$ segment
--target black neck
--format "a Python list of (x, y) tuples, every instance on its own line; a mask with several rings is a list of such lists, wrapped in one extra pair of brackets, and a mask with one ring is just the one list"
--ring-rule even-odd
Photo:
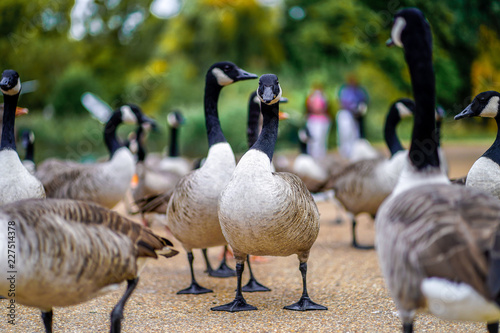
[(387, 115), (385, 123), (384, 132), (384, 138), (387, 145), (391, 153), (391, 156), (393, 156), (398, 152), (404, 149), (397, 135), (396, 130), (396, 126), (401, 119), (396, 104), (393, 104), (390, 109)]
[(252, 147), (252, 149), (256, 149), (262, 151), (268, 156), (271, 162), (273, 156), (275, 145), (277, 140), (279, 121), (279, 102), (271, 105), (264, 104), (266, 103), (261, 103), (261, 111), (263, 115), (263, 125), (262, 130), (256, 142)]
[(13, 95), (8, 95), (4, 94), (4, 110), (2, 130), (2, 134), (0, 144), (0, 150), (9, 149), (16, 150), (15, 135), (14, 131), (15, 125), (15, 115), (19, 94)]
[[(495, 140), (491, 147), (481, 156), (486, 157), (492, 160), (498, 164), (500, 164), (500, 133), (497, 129), (497, 135)], [(500, 130), (500, 119), (495, 118), (498, 127)]]
[(435, 79), (432, 61), (432, 39), (430, 29), (427, 25), (422, 35), (416, 34), (412, 36), (408, 36), (405, 46), (405, 57), (409, 67), (415, 103), (414, 123), (411, 146), (409, 152), (409, 156), (412, 163), (419, 171), (429, 166), (438, 168), (440, 164), (438, 154), (438, 137), (436, 132), (435, 119)]
[(105, 126), (104, 133), (104, 140), (109, 152), (111, 159), (114, 154), (118, 149), (122, 147), (122, 145), (119, 141), (116, 135), (117, 128), (122, 121), (120, 112), (115, 112), (108, 121)]
[(260, 109), (260, 103), (256, 103), (254, 100), (256, 95), (255, 93), (251, 95), (249, 102), (248, 109), (247, 133), (247, 139), (249, 149), (256, 142), (259, 135), (259, 131)]
[(224, 135), (221, 128), (219, 119), (217, 105), (221, 89), (221, 87), (215, 82), (215, 78), (207, 75), (206, 83), (205, 88), (204, 105), (205, 109), (205, 118), (208, 141), (209, 147), (215, 144), (222, 142), (226, 142)]
[(169, 155), (171, 157), (177, 157), (179, 156), (178, 141), (178, 129), (175, 127), (171, 127), (170, 130), (170, 136)]

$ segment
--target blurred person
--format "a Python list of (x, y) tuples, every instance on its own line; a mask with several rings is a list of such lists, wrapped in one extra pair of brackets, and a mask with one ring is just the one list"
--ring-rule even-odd
[(310, 134), (310, 139), (307, 143), (307, 152), (315, 159), (321, 159), (326, 157), (328, 136), (331, 124), (331, 119), (329, 113), (329, 104), (327, 98), (320, 85), (315, 85), (306, 99), (305, 105), (306, 109), (306, 126)]
[(339, 90), (339, 95), (340, 109), (337, 113), (336, 119), (337, 127), (337, 136), (339, 152), (342, 156), (351, 159), (354, 153), (354, 148), (357, 142), (364, 137), (364, 133), (363, 118), (366, 113), (368, 104), (368, 95), (365, 89), (359, 85), (357, 78), (353, 75), (349, 75), (347, 79), (347, 83), (341, 86)]

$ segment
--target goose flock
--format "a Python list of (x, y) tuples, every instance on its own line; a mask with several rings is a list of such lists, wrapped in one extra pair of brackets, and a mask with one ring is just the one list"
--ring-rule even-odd
[[(34, 133), (28, 130), (21, 135), (26, 158), (21, 159), (16, 149), (15, 118), (28, 112), (17, 105), (22, 86), (19, 74), (14, 70), (5, 70), (0, 79), (4, 103), (0, 109), (0, 224), (0, 296), (40, 310), (46, 332), (52, 332), (53, 308), (75, 305), (97, 297), (126, 281), (125, 292), (110, 314), (110, 332), (120, 333), (124, 307), (138, 285), (141, 270), (148, 259), (169, 258), (178, 254), (170, 240), (152, 231), (146, 223), (138, 223), (112, 209), (130, 195), (141, 215), (159, 214), (165, 232), (175, 238), (186, 252), (190, 283), (176, 294), (206, 294), (213, 290), (199, 284), (195, 276), (193, 249), (201, 249), (210, 277), (236, 277), (236, 293), (233, 302), (209, 308), (216, 313), (258, 310), (243, 297), (243, 292), (263, 292), (271, 290), (256, 281), (249, 256), (297, 257), (303, 290), (297, 302), (284, 306), (285, 310), (299, 311), (328, 310), (326, 306), (313, 302), (306, 282), (326, 277), (308, 276), (308, 260), (320, 230), (320, 215), (313, 193), (330, 191), (352, 217), (352, 247), (359, 249), (376, 249), (382, 274), (399, 314), (403, 332), (413, 332), (416, 312), (425, 311), (445, 320), (485, 322), (489, 333), (499, 332), (500, 308), (500, 186), (500, 136), (473, 165), (461, 184), (450, 182), (446, 159), (441, 149), (439, 129), (444, 113), (436, 104), (435, 78), (433, 66), (431, 28), (423, 13), (418, 8), (405, 8), (395, 14), (388, 45), (402, 48), (411, 79), (413, 99), (401, 98), (390, 104), (382, 133), (391, 157), (370, 154), (355, 161), (336, 160), (328, 165), (312, 158), (305, 148), (310, 135), (306, 130), (299, 130), (300, 153), (288, 169), (276, 172), (273, 160), (281, 117), (279, 109), (283, 91), (276, 74), (255, 75), (228, 61), (216, 62), (205, 72), (204, 111), (208, 150), (206, 159), (197, 167), (180, 155), (178, 144), (178, 130), (185, 120), (179, 111), (171, 112), (167, 118), (171, 133), (168, 154), (147, 154), (145, 134), (157, 125), (135, 104), (123, 104), (111, 113), (104, 127), (104, 141), (109, 153), (107, 160), (93, 164), (52, 158), (34, 165)], [(218, 102), (223, 88), (236, 82), (259, 79), (248, 101), (247, 151), (238, 161), (223, 132), (219, 118)], [(500, 92), (487, 91), (479, 94), (455, 119), (478, 117), (500, 118)], [(369, 213), (375, 221), (375, 245), (359, 245), (356, 236), (356, 217), (362, 213)], [(398, 137), (396, 128), (401, 119), (414, 118), (410, 147), (405, 150)], [(128, 145), (117, 137), (117, 129), (124, 122), (138, 127)], [(215, 246), (224, 250), (219, 268), (213, 270), (206, 252)], [(12, 267), (7, 265), (16, 253), (16, 293), (9, 292)], [(229, 246), (236, 262), (235, 271), (227, 265), (226, 257)], [(250, 281), (242, 286), (244, 267), (249, 269)], [(132, 185), (135, 174), (138, 182)]]

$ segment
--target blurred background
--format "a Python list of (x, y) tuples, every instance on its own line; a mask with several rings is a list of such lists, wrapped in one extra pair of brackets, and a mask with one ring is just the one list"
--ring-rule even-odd
[[(431, 24), (434, 38), (434, 63), (436, 75), (437, 102), (446, 110), (447, 117), (443, 129), (443, 145), (448, 141), (493, 140), (496, 130), (495, 122), (476, 119), (454, 122), (453, 117), (467, 105), (475, 94), (485, 90), (500, 90), (500, 0), (387, 1), (377, 0), (37, 0), (1, 0), (0, 5), (0, 56), (2, 69), (16, 69), (25, 85), (18, 105), (29, 108), (30, 114), (15, 121), (19, 129), (30, 128), (36, 133), (36, 161), (55, 156), (78, 160), (92, 160), (107, 153), (102, 138), (103, 125), (91, 117), (80, 102), (83, 92), (92, 92), (115, 109), (123, 103), (135, 103), (160, 123), (160, 131), (149, 134), (148, 151), (162, 151), (168, 142), (167, 113), (178, 108), (187, 119), (180, 131), (180, 150), (183, 155), (194, 157), (206, 155), (207, 145), (203, 111), (204, 78), (207, 68), (216, 61), (229, 60), (246, 70), (257, 74), (274, 73), (278, 75), (285, 96), (290, 101), (281, 108), (292, 116), (281, 123), (278, 150), (297, 151), (297, 129), (305, 123), (305, 100), (312, 86), (321, 86), (328, 97), (332, 118), (338, 109), (338, 90), (349, 76), (354, 76), (369, 94), (365, 137), (382, 148), (384, 119), (390, 104), (399, 97), (412, 97), (409, 77), (402, 50), (387, 49), (384, 42), (389, 38), (393, 14), (402, 7), (417, 6), (423, 11)], [(257, 87), (257, 80), (250, 80), (226, 87), (221, 94), (219, 109), (224, 134), (237, 154), (246, 151), (246, 124), (248, 97)], [(406, 144), (411, 134), (411, 120), (403, 123), (398, 131)], [(329, 149), (336, 149), (335, 125), (329, 133)], [(133, 129), (125, 127), (120, 130), (123, 138)]]

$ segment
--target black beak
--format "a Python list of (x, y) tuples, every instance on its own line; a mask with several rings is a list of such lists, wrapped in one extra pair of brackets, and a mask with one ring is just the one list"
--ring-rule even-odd
[(255, 74), (247, 72), (240, 68), (238, 68), (238, 74), (236, 78), (236, 81), (248, 80), (249, 79), (255, 79), (259, 77)]
[(392, 39), (393, 38), (389, 38), (386, 42), (386, 46), (389, 47), (391, 47), (395, 45), (395, 44)]
[(464, 118), (469, 118), (475, 115), (471, 108), (472, 104), (469, 104), (463, 111), (454, 117), (455, 121), (456, 120)]

